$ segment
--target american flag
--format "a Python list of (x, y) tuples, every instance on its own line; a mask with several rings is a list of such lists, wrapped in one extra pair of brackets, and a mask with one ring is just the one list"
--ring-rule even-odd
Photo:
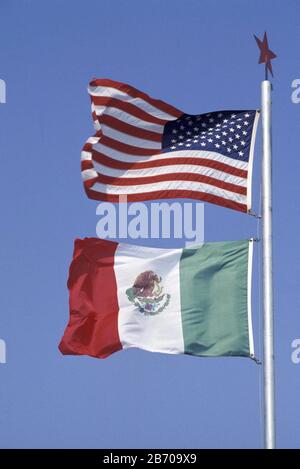
[(255, 135), (259, 113), (255, 110), (226, 110), (197, 115), (189, 115), (162, 101), (152, 98), (129, 85), (106, 79), (95, 79), (89, 85), (88, 89), (92, 104), (92, 114), (96, 131), (93, 137), (89, 138), (82, 149), (82, 176), (86, 192), (89, 198), (103, 201), (120, 202), (120, 196), (127, 196), (128, 202), (170, 198), (187, 198), (201, 200), (244, 212), (251, 210), (251, 180)]

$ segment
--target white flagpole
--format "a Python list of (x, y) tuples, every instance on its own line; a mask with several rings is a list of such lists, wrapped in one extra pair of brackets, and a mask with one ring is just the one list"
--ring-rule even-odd
[(273, 337), (274, 333), (273, 320), (273, 293), (272, 270), (272, 153), (271, 130), (271, 98), (272, 86), (269, 80), (264, 80), (261, 87), (262, 95), (262, 141), (263, 145), (262, 168), (262, 252), (263, 274), (263, 310), (264, 332), (264, 416), (265, 449), (274, 449), (276, 444), (275, 439), (275, 405), (274, 372), (274, 341)]

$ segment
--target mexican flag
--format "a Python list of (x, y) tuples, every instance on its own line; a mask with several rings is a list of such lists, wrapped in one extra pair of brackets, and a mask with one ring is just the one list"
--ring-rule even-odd
[(183, 249), (164, 249), (122, 244), (96, 238), (76, 239), (73, 258), (70, 268), (68, 283), (70, 295), (70, 318), (59, 347), (62, 353), (68, 355), (88, 355), (93, 357), (104, 358), (117, 351), (134, 347), (149, 351), (173, 354), (187, 354), (199, 356), (254, 356), (251, 317), (251, 290), (252, 240), (243, 241), (206, 243), (198, 247), (191, 247)]

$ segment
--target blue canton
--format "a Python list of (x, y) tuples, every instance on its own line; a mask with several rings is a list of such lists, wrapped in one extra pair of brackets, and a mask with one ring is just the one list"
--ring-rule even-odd
[(183, 114), (179, 119), (168, 122), (165, 126), (163, 135), (162, 148), (162, 152), (169, 152), (183, 150), (199, 150), (219, 153), (227, 157), (242, 161), (248, 162), (250, 151), (252, 134), (256, 112), (255, 110), (240, 111), (228, 111), (214, 112), (198, 115), (191, 115)]

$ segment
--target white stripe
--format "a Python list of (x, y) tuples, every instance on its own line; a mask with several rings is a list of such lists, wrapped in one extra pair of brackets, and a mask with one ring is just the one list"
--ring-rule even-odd
[(248, 164), (247, 162), (242, 161), (227, 157), (219, 153), (207, 151), (199, 150), (185, 150), (163, 153), (158, 155), (148, 156), (141, 156), (131, 155), (114, 149), (108, 146), (103, 144), (100, 139), (99, 143), (93, 144), (93, 149), (107, 156), (123, 162), (139, 162), (159, 160), (164, 160), (177, 157), (178, 158), (202, 158), (206, 159), (220, 162), (239, 169), (247, 170)]
[(157, 117), (161, 119), (170, 120), (174, 120), (178, 118), (174, 116), (162, 111), (144, 100), (140, 98), (134, 98), (130, 96), (126, 93), (115, 88), (104, 86), (93, 87), (89, 86), (88, 91), (91, 96), (106, 97), (111, 97), (126, 102), (131, 103), (145, 112), (153, 116)]
[[(119, 244), (116, 250), (114, 261), (114, 269), (116, 278), (119, 308), (118, 323), (118, 328), (120, 340), (124, 349), (135, 347), (149, 351), (174, 354), (184, 353), (184, 345), (181, 316), (179, 263), (182, 251), (181, 249), (167, 250)], [(132, 287), (138, 275), (146, 271), (152, 271), (161, 278), (160, 286), (164, 287), (162, 292), (165, 296), (160, 303), (160, 307), (164, 306), (169, 294), (169, 303), (160, 313), (153, 315), (146, 315), (137, 308), (127, 297), (126, 290)]]
[(125, 195), (143, 193), (150, 193), (155, 191), (186, 190), (207, 193), (243, 204), (247, 204), (246, 196), (222, 189), (208, 184), (191, 181), (183, 181), (177, 180), (175, 181), (166, 181), (139, 185), (123, 186), (104, 184), (97, 182), (92, 186), (92, 190), (99, 192), (108, 194)]
[(101, 137), (97, 137), (94, 136), (90, 137), (86, 140), (86, 143), (96, 144), (98, 141), (99, 143), (99, 141)]
[(98, 176), (98, 174), (95, 170), (91, 169), (88, 169), (81, 172), (83, 181), (85, 181), (91, 179), (92, 179)]
[(249, 346), (250, 356), (254, 357), (254, 342), (253, 333), (251, 304), (252, 294), (252, 273), (253, 251), (253, 245), (254, 241), (253, 239), (249, 241), (248, 254), (248, 274), (247, 297), (247, 302), (248, 320), (249, 342)]
[(190, 165), (176, 165), (155, 167), (153, 168), (142, 169), (124, 170), (112, 168), (103, 165), (93, 160), (94, 169), (100, 174), (120, 178), (148, 177), (165, 174), (180, 173), (184, 173), (199, 174), (207, 176), (230, 183), (245, 187), (247, 186), (247, 180), (215, 169), (202, 166)]
[(101, 128), (103, 132), (103, 135), (114, 139), (121, 142), (126, 143), (124, 144), (135, 146), (139, 148), (154, 149), (161, 149), (162, 145), (161, 142), (156, 142), (149, 140), (142, 139), (119, 131), (108, 126), (104, 124), (101, 124)]
[(93, 123), (95, 130), (97, 131), (101, 130), (101, 126), (99, 122), (96, 120), (94, 120)]
[[(90, 152), (85, 151), (81, 151), (81, 161), (91, 161), (92, 159), (92, 153)], [(95, 164), (94, 165), (95, 167)]]
[(164, 126), (157, 124), (148, 122), (138, 118), (119, 109), (111, 107), (101, 106), (94, 106), (92, 103), (92, 111), (95, 110), (97, 116), (108, 115), (118, 119), (119, 120), (126, 123), (142, 129), (147, 130), (160, 134), (162, 134), (164, 130)]

